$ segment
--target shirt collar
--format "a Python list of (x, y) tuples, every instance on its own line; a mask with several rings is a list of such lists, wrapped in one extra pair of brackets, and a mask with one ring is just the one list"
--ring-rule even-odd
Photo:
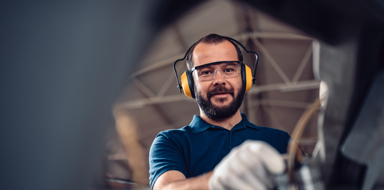
[[(213, 125), (208, 123), (202, 119), (201, 120), (200, 116), (194, 115), (194, 116), (189, 126), (191, 127), (191, 131), (193, 134), (197, 134), (202, 132), (208, 129), (208, 128), (212, 128), (216, 126)], [(245, 128), (245, 126), (259, 130), (259, 127), (249, 122), (245, 114), (243, 113), (241, 113), (242, 119), (243, 120), (239, 123), (235, 125), (233, 129), (238, 129)]]

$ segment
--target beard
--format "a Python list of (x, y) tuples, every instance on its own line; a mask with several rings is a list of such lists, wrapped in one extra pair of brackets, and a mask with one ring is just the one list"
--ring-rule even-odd
[[(221, 120), (228, 118), (234, 115), (240, 107), (242, 103), (244, 96), (245, 93), (243, 88), (240, 89), (238, 94), (235, 97), (233, 89), (226, 89), (225, 87), (221, 86), (212, 90), (207, 93), (207, 100), (203, 98), (203, 97), (200, 92), (197, 92), (195, 88), (196, 95), (195, 93), (196, 100), (198, 104), (208, 118), (218, 121)], [(231, 95), (233, 97), (233, 101), (229, 103), (229, 105), (222, 107), (217, 106), (213, 104), (211, 100), (212, 96), (219, 94), (224, 94), (222, 93), (227, 93)], [(221, 103), (225, 101), (225, 98), (218, 98), (220, 99), (216, 99)]]

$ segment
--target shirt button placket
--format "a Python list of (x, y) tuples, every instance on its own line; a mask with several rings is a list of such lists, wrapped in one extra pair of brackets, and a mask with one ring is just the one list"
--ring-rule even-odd
[(231, 150), (233, 148), (232, 141), (233, 131), (231, 130), (232, 131), (228, 131), (229, 135), (229, 149)]

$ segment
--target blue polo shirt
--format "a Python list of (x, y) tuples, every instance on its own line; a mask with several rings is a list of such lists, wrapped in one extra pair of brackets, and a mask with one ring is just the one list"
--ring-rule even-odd
[(216, 165), (235, 147), (250, 139), (264, 141), (268, 143), (282, 154), (286, 153), (288, 144), (290, 138), (289, 134), (281, 130), (265, 127), (257, 126), (249, 122), (244, 114), (242, 114), (242, 120), (230, 130), (207, 123), (195, 114), (192, 121), (189, 125), (179, 129), (168, 130), (160, 132), (154, 140), (150, 149), (149, 157), (150, 175), (149, 179), (151, 190), (154, 183), (160, 175), (167, 171), (176, 170), (184, 174), (188, 178), (197, 176), (213, 170)]

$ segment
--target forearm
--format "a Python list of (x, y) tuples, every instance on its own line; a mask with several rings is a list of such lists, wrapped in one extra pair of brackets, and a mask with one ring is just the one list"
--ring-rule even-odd
[(212, 171), (196, 177), (175, 181), (170, 183), (162, 189), (165, 190), (179, 190), (202, 189), (209, 189), (208, 183), (211, 176), (213, 172)]

